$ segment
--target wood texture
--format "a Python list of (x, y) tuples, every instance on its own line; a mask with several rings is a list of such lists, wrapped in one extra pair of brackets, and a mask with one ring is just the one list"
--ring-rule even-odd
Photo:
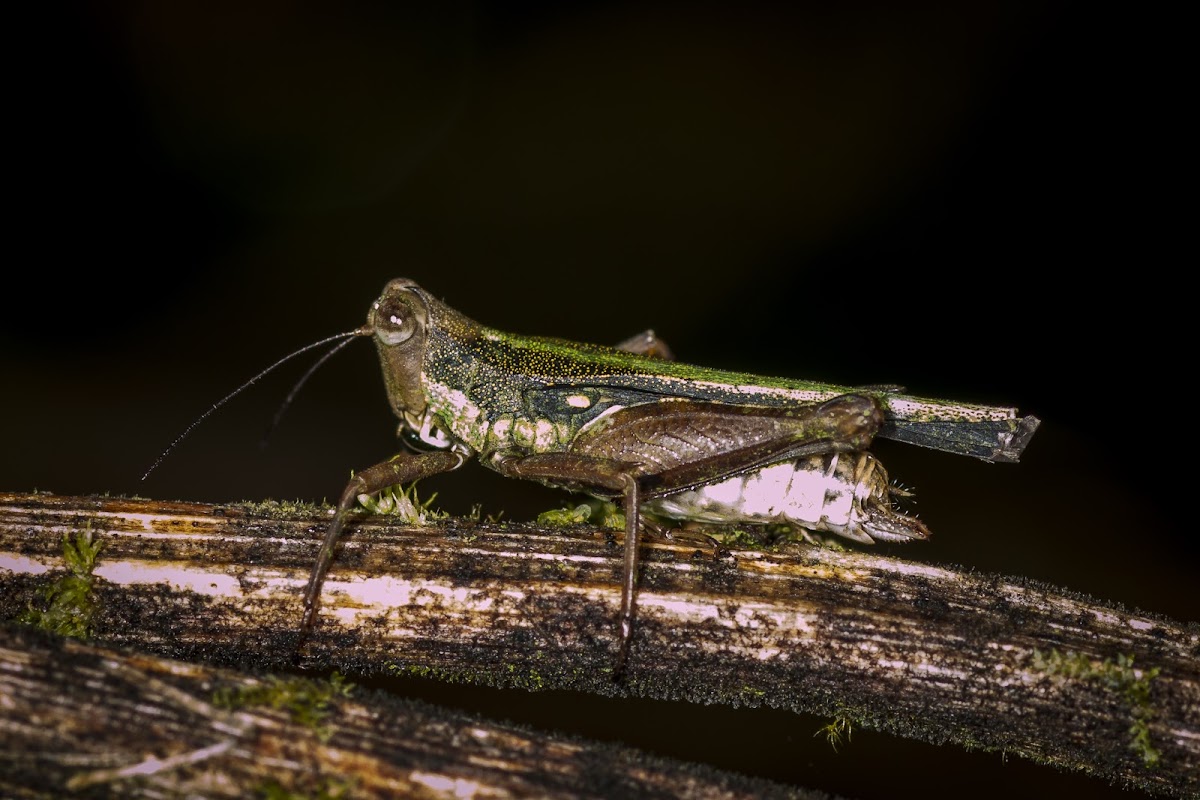
[(264, 506), (253, 508), (103, 498), (3, 495), (0, 499), (0, 614), (10, 619), (45, 600), (38, 589), (62, 574), (62, 539), (85, 530), (104, 543), (97, 564), (92, 634), (100, 642), (187, 661), (200, 660), (260, 672), (297, 666), (356, 674), (430, 674), (487, 685), (554, 688), (811, 711), (912, 738), (1019, 755), (1162, 794), (1188, 796), (1200, 791), (1200, 629), (1032, 583), (852, 552), (796, 545), (765, 552), (735, 550), (729, 558), (681, 544), (653, 542), (645, 550), (632, 652), (625, 674), (613, 679), (620, 554), (619, 535), (588, 528), (548, 529), (447, 520), (422, 528), (394, 524), (384, 516), (353, 522), (324, 588), (317, 628), (302, 642), (294, 632), (301, 613), (300, 595), (328, 517), (327, 510)]
[(318, 705), (330, 682), (305, 679), (256, 679), (226, 670), (98, 647), (21, 628), (0, 628), (0, 690), (5, 712), (0, 719), (0, 796), (165, 797), (486, 798), (544, 796), (585, 798), (686, 796), (714, 800), (826, 797), (750, 778), (648, 756), (626, 748), (597, 744), (493, 722), (351, 686)]

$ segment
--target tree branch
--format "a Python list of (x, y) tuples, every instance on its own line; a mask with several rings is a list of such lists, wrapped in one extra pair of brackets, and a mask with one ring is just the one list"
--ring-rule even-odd
[(256, 679), (228, 671), (97, 647), (19, 627), (0, 627), (0, 699), (0, 792), (6, 796), (60, 796), (90, 791), (101, 797), (202, 797), (303, 796), (342, 797), (507, 797), (511, 796), (668, 797), (683, 791), (696, 798), (818, 798), (812, 794), (753, 779), (648, 756), (632, 750), (531, 731), (356, 688), (342, 682), (301, 679)]
[(1200, 629), (1027, 581), (974, 574), (859, 552), (792, 546), (766, 552), (736, 551), (730, 559), (673, 543), (650, 543), (644, 552), (633, 646), (625, 675), (613, 680), (621, 551), (611, 534), (589, 528), (553, 529), (452, 520), (416, 529), (377, 516), (352, 524), (326, 583), (317, 627), (303, 643), (296, 638), (301, 593), (329, 515), (326, 510), (266, 506), (254, 508), (95, 498), (0, 495), (0, 609), (10, 618), (46, 600), (37, 590), (62, 572), (62, 538), (87, 529), (104, 545), (94, 569), (98, 610), (89, 620), (96, 639), (182, 659), (200, 658), (262, 670), (301, 666), (367, 673), (434, 674), (478, 683), (778, 707), (823, 714), (915, 739), (1014, 753), (1159, 793), (1183, 796), (1200, 790)]

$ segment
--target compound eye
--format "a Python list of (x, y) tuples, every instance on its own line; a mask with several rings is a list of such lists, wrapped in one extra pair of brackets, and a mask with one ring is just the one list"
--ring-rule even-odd
[(376, 311), (376, 320), (375, 327), (377, 336), (386, 344), (395, 345), (405, 342), (413, 336), (418, 326), (418, 314), (409, 304), (397, 299), (389, 299), (380, 304)]

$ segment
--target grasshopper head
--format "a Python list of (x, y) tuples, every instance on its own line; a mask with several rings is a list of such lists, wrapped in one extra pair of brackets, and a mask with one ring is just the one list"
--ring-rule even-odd
[(388, 282), (381, 296), (373, 303), (368, 313), (366, 329), (373, 337), (379, 353), (388, 399), (395, 413), (403, 419), (418, 417), (425, 412), (427, 403), (421, 380), (422, 364), (426, 348), (426, 335), (429, 318), (429, 308), (423, 292), (412, 280), (399, 278)]

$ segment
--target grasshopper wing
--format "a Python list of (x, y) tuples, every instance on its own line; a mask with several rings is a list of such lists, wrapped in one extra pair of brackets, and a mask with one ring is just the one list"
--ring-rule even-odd
[(629, 464), (649, 496), (687, 488), (791, 458), (838, 451), (865, 451), (883, 421), (883, 413), (877, 401), (862, 395), (847, 394), (819, 404), (787, 409), (732, 405), (674, 398), (630, 407), (614, 407), (582, 428), (568, 450), (573, 454)]

